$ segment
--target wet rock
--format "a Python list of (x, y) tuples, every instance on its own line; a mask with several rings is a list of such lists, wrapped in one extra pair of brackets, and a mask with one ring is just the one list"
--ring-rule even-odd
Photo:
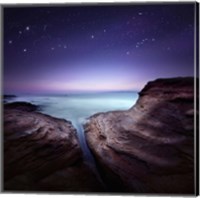
[(84, 126), (88, 144), (95, 157), (102, 175), (106, 184), (110, 187), (110, 191), (115, 192), (152, 193), (157, 193), (194, 194), (194, 111), (194, 78), (174, 78), (172, 79), (159, 79), (148, 83), (139, 94), (139, 98), (135, 105), (127, 111), (117, 111), (97, 114), (89, 118), (88, 122)]
[(101, 191), (102, 187), (99, 183), (94, 173), (90, 169), (88, 165), (83, 160), (83, 155), (77, 137), (76, 131), (70, 122), (63, 119), (59, 119), (37, 112), (32, 111), (37, 107), (28, 103), (14, 103), (12, 104), (5, 105), (4, 110), (4, 161), (4, 191), (63, 191), (68, 192), (72, 191), (76, 192), (83, 191)]

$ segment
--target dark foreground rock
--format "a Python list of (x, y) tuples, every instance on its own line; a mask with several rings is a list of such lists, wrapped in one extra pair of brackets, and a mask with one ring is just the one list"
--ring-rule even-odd
[(19, 110), (25, 111), (29, 112), (39, 110), (39, 106), (26, 102), (14, 102), (10, 103), (4, 104), (4, 106), (8, 111), (8, 109)]
[(58, 119), (38, 112), (34, 112), (35, 106), (27, 103), (15, 103), (4, 106), (4, 176), (4, 191), (50, 191), (83, 192), (102, 191), (102, 188), (95, 175), (90, 169), (88, 165), (82, 160), (82, 151), (81, 151), (75, 130), (70, 122), (62, 119)]
[(95, 115), (90, 118), (84, 127), (88, 144), (94, 154), (105, 182), (113, 192), (155, 193), (163, 194), (167, 193), (194, 194), (194, 101), (194, 93), (193, 78), (175, 78), (173, 79), (159, 79), (153, 82), (149, 82), (139, 94), (139, 98), (136, 104), (128, 111), (119, 111), (104, 113), (100, 113)]

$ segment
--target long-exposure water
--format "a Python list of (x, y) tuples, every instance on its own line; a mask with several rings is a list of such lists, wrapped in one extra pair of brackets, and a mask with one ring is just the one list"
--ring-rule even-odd
[(18, 96), (11, 101), (22, 101), (31, 102), (32, 104), (41, 105), (41, 112), (59, 118), (63, 118), (72, 122), (73, 126), (76, 128), (79, 141), (84, 154), (85, 159), (93, 163), (93, 158), (88, 147), (86, 142), (83, 128), (83, 124), (88, 117), (100, 112), (104, 112), (116, 110), (126, 110), (133, 106), (137, 99), (139, 95), (135, 92), (108, 92), (104, 93), (100, 93), (74, 94), (65, 95), (43, 96), (35, 96), (31, 95), (25, 96)]

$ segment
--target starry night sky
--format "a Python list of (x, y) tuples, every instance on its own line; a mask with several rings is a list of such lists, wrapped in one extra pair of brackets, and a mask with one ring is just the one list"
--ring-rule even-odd
[(153, 80), (157, 78), (183, 76), (193, 76), (194, 70), (194, 23), (195, 3), (179, 4), (145, 4), (94, 6), (69, 6), (69, 5), (45, 7), (4, 7), (4, 60), (3, 64), (4, 90), (5, 93), (67, 93), (73, 91), (98, 91), (121, 90), (140, 90), (149, 80)]

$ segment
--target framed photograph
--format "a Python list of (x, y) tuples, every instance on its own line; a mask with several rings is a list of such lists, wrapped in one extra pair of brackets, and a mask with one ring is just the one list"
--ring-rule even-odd
[(162, 2), (150, 3), (114, 3), (62, 4), (2, 5), (2, 127), (2, 192), (88, 194), (155, 195), (198, 195), (198, 190), (197, 182), (199, 173), (197, 154), (198, 146), (198, 113), (199, 107), (198, 82), (198, 4), (194, 2)]

